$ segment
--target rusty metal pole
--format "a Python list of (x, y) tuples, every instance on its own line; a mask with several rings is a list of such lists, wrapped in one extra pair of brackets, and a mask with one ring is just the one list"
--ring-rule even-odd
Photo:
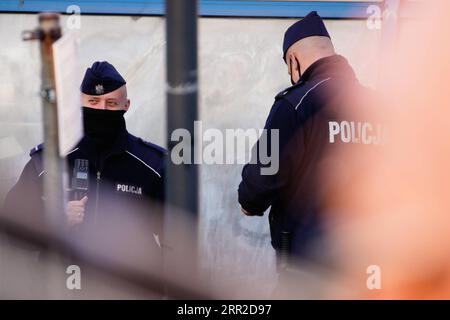
[[(61, 29), (59, 21), (59, 14), (55, 13), (41, 13), (38, 17), (39, 24), (38, 28), (32, 31), (24, 31), (22, 36), (24, 40), (40, 40), (41, 68), (41, 89), (40, 93), (42, 101), (42, 111), (44, 130), (43, 162), (44, 166), (43, 181), (44, 207), (47, 224), (53, 234), (59, 234), (64, 232), (65, 214), (65, 192), (64, 185), (65, 160), (60, 156), (59, 149), (58, 112), (56, 94), (53, 52), (52, 44), (61, 37)], [(61, 270), (63, 261), (51, 253), (46, 256), (50, 264), (46, 278), (49, 298), (61, 298), (67, 295), (65, 288), (65, 277), (64, 270)], [(54, 246), (58, 244), (51, 244)]]
[(63, 181), (64, 161), (59, 154), (58, 121), (54, 68), (52, 44), (61, 37), (61, 30), (59, 22), (59, 14), (55, 13), (41, 13), (39, 16), (39, 27), (33, 31), (25, 31), (23, 34), (23, 40), (40, 40), (41, 66), (41, 88), (42, 110), (44, 129), (44, 183), (43, 187), (45, 200), (44, 205), (47, 221), (54, 231), (59, 231), (64, 217), (64, 186)]

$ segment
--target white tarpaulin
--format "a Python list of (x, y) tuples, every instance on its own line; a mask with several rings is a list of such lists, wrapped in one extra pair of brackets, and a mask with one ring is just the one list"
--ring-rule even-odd
[(57, 98), (58, 112), (59, 148), (61, 157), (65, 155), (79, 142), (83, 134), (82, 119), (79, 88), (81, 81), (81, 75), (78, 63), (78, 34), (74, 31), (69, 31), (57, 41), (53, 45), (54, 64)]

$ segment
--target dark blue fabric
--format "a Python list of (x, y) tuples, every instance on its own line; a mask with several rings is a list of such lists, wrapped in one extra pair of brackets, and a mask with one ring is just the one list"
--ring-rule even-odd
[[(105, 150), (99, 150), (95, 143), (85, 137), (67, 157), (68, 164), (67, 168), (70, 180), (72, 176), (75, 159), (84, 159), (89, 161), (89, 186), (84, 225), (93, 227), (94, 214), (96, 217), (96, 227), (101, 229), (102, 221), (108, 220), (108, 214), (113, 210), (126, 216), (130, 212), (140, 214), (155, 216), (155, 221), (160, 221), (162, 210), (157, 208), (165, 201), (164, 171), (166, 154), (166, 150), (123, 131), (109, 148)], [(17, 218), (36, 222), (37, 225), (43, 225), (45, 221), (42, 204), (44, 171), (43, 164), (43, 150), (46, 146), (42, 144), (30, 151), (31, 158), (25, 167), (19, 180), (8, 194), (5, 203), (5, 211), (22, 216)], [(129, 192), (129, 190), (119, 190), (119, 185), (135, 187), (139, 192)], [(155, 223), (154, 229), (148, 231), (157, 234), (162, 234), (160, 223)], [(98, 173), (101, 181), (96, 181)], [(69, 196), (69, 201), (74, 199)], [(69, 181), (69, 189), (72, 181)]]
[(288, 49), (296, 42), (302, 39), (312, 36), (323, 36), (331, 38), (321, 18), (315, 11), (309, 13), (306, 17), (290, 26), (286, 32), (285, 31), (283, 46), (283, 59), (286, 60), (286, 54)]
[[(310, 249), (312, 244), (322, 236), (322, 207), (321, 194), (329, 187), (319, 181), (317, 175), (322, 164), (334, 160), (327, 159), (327, 151), (334, 147), (328, 143), (328, 120), (339, 119), (340, 113), (347, 105), (348, 100), (340, 97), (348, 93), (356, 93), (360, 86), (351, 67), (343, 57), (336, 55), (319, 60), (307, 69), (300, 82), (278, 94), (265, 125), (266, 130), (278, 129), (280, 140), (279, 155), (280, 159), (279, 170), (274, 176), (261, 175), (260, 169), (264, 166), (259, 162), (246, 164), (242, 172), (242, 180), (238, 189), (239, 202), (244, 209), (254, 214), (261, 215), (270, 207), (269, 220), (273, 247), (280, 250), (282, 230), (292, 234), (291, 254), (304, 257)], [(259, 148), (260, 140), (253, 148)]]
[(114, 66), (106, 61), (98, 62), (94, 62), (92, 66), (86, 70), (81, 86), (81, 92), (85, 94), (92, 95), (101, 95), (109, 93), (117, 89), (126, 84), (126, 82), (124, 79), (114, 67)]

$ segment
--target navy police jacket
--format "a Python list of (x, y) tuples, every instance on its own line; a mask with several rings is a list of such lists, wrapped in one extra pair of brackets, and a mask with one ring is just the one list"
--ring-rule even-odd
[[(76, 159), (88, 160), (88, 188), (87, 193), (88, 201), (86, 205), (85, 218), (77, 229), (82, 230), (86, 227), (101, 231), (103, 226), (109, 221), (113, 214), (123, 216), (123, 221), (127, 221), (127, 215), (131, 213), (142, 214), (153, 219), (148, 232), (152, 232), (156, 237), (162, 234), (162, 204), (164, 200), (164, 165), (166, 153), (165, 149), (134, 136), (124, 130), (109, 148), (99, 152), (95, 144), (85, 137), (67, 156), (69, 180), (68, 191), (72, 185), (74, 163)], [(18, 181), (8, 194), (5, 200), (4, 210), (16, 220), (22, 221), (34, 227), (45, 227), (45, 222), (43, 208), (43, 178), (46, 174), (43, 167), (43, 148), (42, 144), (30, 151), (31, 159), (26, 165)], [(130, 235), (130, 230), (126, 230), (124, 236)], [(69, 200), (80, 200), (71, 198), (69, 193)]]
[[(301, 77), (301, 81), (277, 95), (265, 125), (266, 130), (278, 129), (279, 135), (279, 169), (275, 174), (269, 175), (261, 174), (262, 162), (258, 159), (245, 165), (242, 172), (242, 180), (238, 189), (238, 198), (242, 208), (253, 214), (262, 215), (270, 207), (269, 219), (273, 248), (280, 249), (282, 231), (291, 234), (290, 249), (292, 254), (303, 256), (308, 255), (314, 241), (320, 239), (323, 232), (323, 197), (333, 188), (337, 187), (334, 182), (321, 179), (320, 175), (326, 170), (339, 170), (340, 164), (327, 154), (336, 147), (353, 148), (357, 146), (375, 145), (380, 141), (374, 124), (366, 120), (362, 114), (354, 111), (364, 107), (366, 89), (359, 84), (351, 67), (343, 56), (335, 55), (319, 60), (309, 67)], [(270, 152), (271, 141), (268, 133), (267, 148)], [(260, 148), (261, 138), (253, 148)]]

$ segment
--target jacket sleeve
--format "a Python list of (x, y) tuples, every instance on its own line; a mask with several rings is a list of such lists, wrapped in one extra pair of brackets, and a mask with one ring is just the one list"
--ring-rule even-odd
[(42, 194), (43, 193), (42, 180), (39, 176), (32, 159), (25, 165), (18, 181), (9, 192), (6, 197), (3, 208), (3, 213), (7, 219), (15, 223), (19, 223), (28, 226), (39, 228), (43, 227), (44, 222), (44, 218)]
[[(281, 161), (289, 150), (287, 146), (296, 133), (296, 112), (293, 106), (285, 100), (276, 100), (270, 112), (264, 128), (267, 130), (267, 138), (261, 136), (253, 148), (252, 153), (252, 160), (244, 166), (242, 173), (242, 180), (238, 189), (238, 200), (243, 209), (253, 214), (262, 215), (272, 204), (278, 196), (280, 191), (287, 183), (285, 174), (280, 174)], [(262, 169), (274, 165), (273, 161), (276, 156), (278, 159), (278, 170), (273, 174), (264, 174)], [(263, 144), (267, 145), (267, 153), (271, 162), (261, 160), (260, 149), (263, 156), (265, 154)], [(278, 141), (272, 141), (272, 130), (278, 130)], [(279, 143), (278, 153), (271, 148), (274, 143)]]

